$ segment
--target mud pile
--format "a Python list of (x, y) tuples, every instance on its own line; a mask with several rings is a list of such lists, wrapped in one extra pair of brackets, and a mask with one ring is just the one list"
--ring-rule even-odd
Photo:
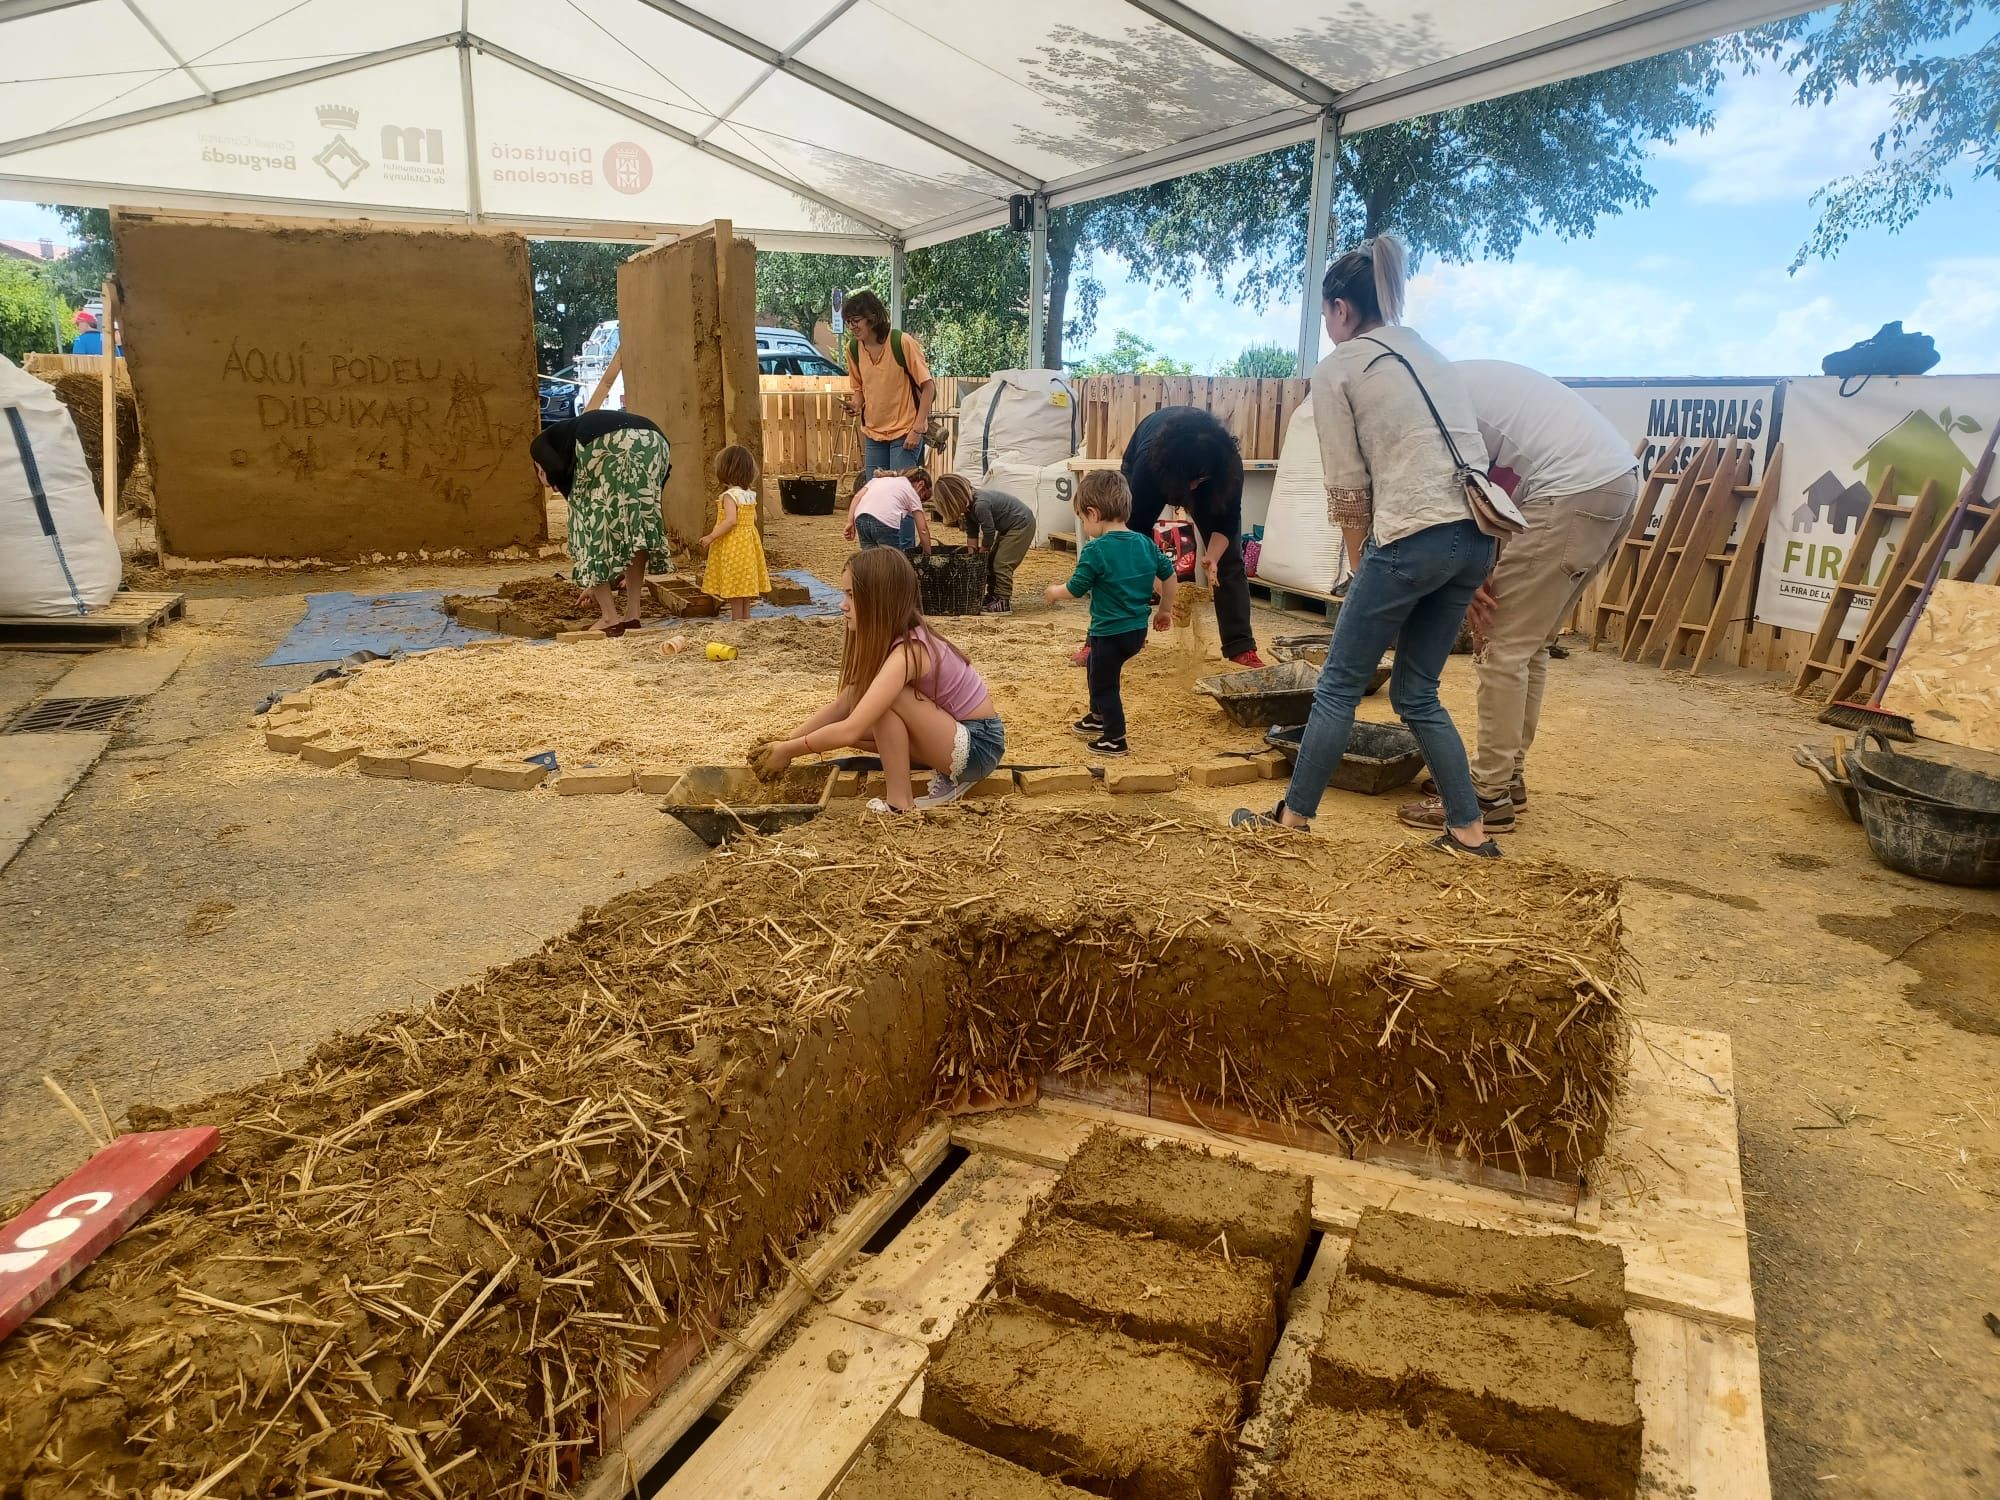
[(644, 1404), (672, 1353), (727, 1322), (874, 1173), (930, 1109), (1007, 1091), (1048, 1070), (1140, 1067), (1204, 1099), (1359, 1137), (1411, 1136), (1538, 1169), (1594, 1156), (1604, 1134), (1625, 1039), (1615, 994), (1621, 966), (1615, 887), (1556, 865), (1471, 868), (1400, 850), (1360, 864), (1349, 850), (1142, 818), (986, 808), (919, 822), (818, 822), (776, 840), (751, 842), (595, 910), (540, 951), (320, 1049), (301, 1068), (176, 1111), (134, 1110), (133, 1125), (218, 1124), (225, 1142), (210, 1164), (0, 1350), (0, 1494), (139, 1494), (163, 1485), (228, 1497), (362, 1485), (396, 1494), (565, 1495), (623, 1410)]
[(597, 620), (599, 612), (591, 602), (578, 603), (582, 592), (569, 578), (553, 574), (530, 576), (507, 581), (485, 596), (447, 595), (440, 602), (439, 609), (456, 619), (469, 605), (480, 617), (465, 623), (527, 637), (552, 638), (561, 632), (588, 628)]

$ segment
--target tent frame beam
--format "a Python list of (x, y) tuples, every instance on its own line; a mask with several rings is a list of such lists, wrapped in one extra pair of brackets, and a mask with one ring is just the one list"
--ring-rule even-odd
[[(792, 57), (789, 50), (774, 48), (678, 0), (640, 0), (650, 8), (764, 63), (773, 72), (780, 72), (833, 97), (1023, 191), (1039, 191), (1042, 180), (1006, 162), (817, 69)], [(731, 113), (744, 102), (741, 98), (731, 108)]]
[(1310, 189), (1301, 316), (1297, 354), (1299, 376), (1308, 375), (1316, 365), (1321, 333), (1321, 280), (1329, 258), (1332, 213), (1337, 184), (1340, 130), (1338, 113), (1330, 109), (1322, 113), (1316, 138)]
[(207, 100), (214, 100), (214, 91), (189, 62), (172, 44), (154, 22), (144, 12), (136, 0), (123, 0), (125, 7), (173, 61), (177, 70), (185, 74)]
[(1288, 63), (1247, 38), (1219, 24), (1179, 0), (1126, 0), (1126, 4), (1216, 53), (1270, 85), (1321, 110), (1337, 104), (1337, 92), (1321, 80)]
[(262, 80), (218, 89), (207, 95), (166, 103), (0, 143), (0, 158), (174, 116), (305, 85), (426, 54), (457, 45), (457, 33), (448, 33)]
[(893, 241), (900, 236), (896, 229), (851, 206), (823, 194), (800, 181), (741, 156), (618, 99), (569, 78), (537, 62), (476, 35), (466, 37), (470, 47), (582, 99), (659, 132), (691, 148), (704, 153), (874, 231), (885, 240)]
[(1029, 345), (1027, 357), (1030, 368), (1040, 368), (1047, 337), (1048, 301), (1048, 204), (1046, 196), (1038, 193), (1032, 197), (1032, 228), (1030, 244), (1029, 311)]

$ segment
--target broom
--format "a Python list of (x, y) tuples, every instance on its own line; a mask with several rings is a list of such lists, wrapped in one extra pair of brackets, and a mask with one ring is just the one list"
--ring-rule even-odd
[(1943, 562), (1971, 505), (1982, 495), (1993, 464), (1996, 440), (2000, 440), (2000, 422), (1994, 424), (1979, 460), (1962, 489), (1954, 508), (1944, 523), (1945, 528), (1922, 587), (1901, 636), (1889, 654), (1872, 697), (1866, 701), (1834, 701), (1819, 716), (1820, 722), (1859, 732), (1873, 730), (1890, 739), (1909, 743), (1917, 739), (1911, 719), (1882, 707), (1882, 701), (1942, 573)]

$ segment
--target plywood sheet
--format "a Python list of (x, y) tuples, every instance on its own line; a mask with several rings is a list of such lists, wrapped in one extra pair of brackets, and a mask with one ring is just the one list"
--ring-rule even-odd
[(125, 289), (125, 347), (138, 400), (163, 549), (176, 557), (352, 560), (431, 553), (481, 554), (541, 542), (546, 528), (543, 493), (526, 452), (539, 423), (532, 304), (525, 239), (521, 236), (413, 227), (278, 225), (265, 221), (120, 213), (113, 218), (118, 265)]
[(1941, 579), (1924, 613), (1917, 620), (1904, 657), (1884, 698), (1884, 707), (1909, 717), (1919, 736), (1969, 748), (2000, 753), (2000, 586)]

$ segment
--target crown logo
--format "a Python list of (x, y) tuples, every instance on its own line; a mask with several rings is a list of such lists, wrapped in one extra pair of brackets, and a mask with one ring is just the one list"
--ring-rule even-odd
[(359, 118), (359, 111), (349, 106), (337, 105), (322, 105), (317, 107), (317, 117), (322, 126), (335, 130), (352, 130), (358, 128)]

